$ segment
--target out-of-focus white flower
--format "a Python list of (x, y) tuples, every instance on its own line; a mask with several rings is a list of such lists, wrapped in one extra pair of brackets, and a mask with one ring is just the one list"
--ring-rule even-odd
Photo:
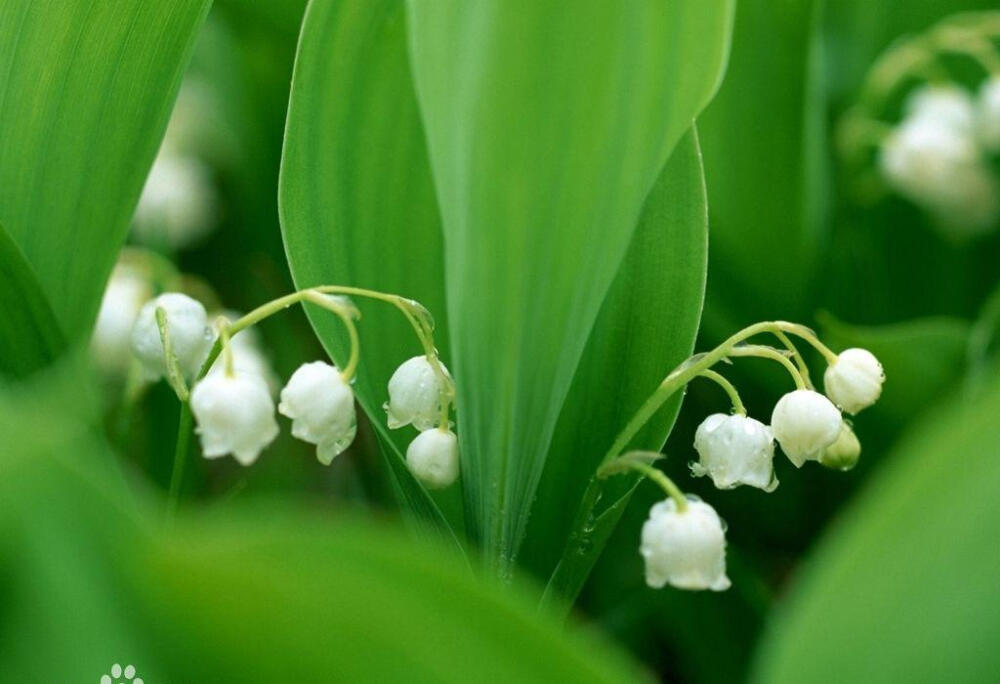
[[(233, 368), (236, 370), (258, 375), (266, 381), (274, 397), (280, 388), (279, 380), (269, 360), (262, 350), (262, 346), (259, 334), (256, 328), (249, 327), (230, 337), (230, 346)], [(224, 357), (221, 353), (209, 370), (209, 374), (224, 372), (225, 364)], [(232, 323), (241, 317), (237, 312), (227, 311), (221, 315)]]
[(744, 484), (772, 492), (777, 485), (773, 470), (773, 436), (770, 428), (757, 420), (743, 415), (729, 415), (718, 413), (709, 416), (701, 423), (695, 434), (694, 445), (700, 457), (699, 462), (690, 464), (694, 476), (710, 475), (715, 486), (721, 489), (728, 489)]
[[(436, 426), (440, 418), (442, 393), (445, 389), (444, 384), (426, 356), (416, 356), (403, 363), (394, 373), (388, 383), (389, 401), (384, 405), (387, 412), (387, 424), (390, 429), (396, 429), (412, 423), (419, 430), (424, 431)], [(449, 373), (441, 364), (444, 372)]]
[(917, 91), (908, 101), (905, 118), (882, 144), (879, 160), (882, 173), (889, 185), (901, 194), (931, 213), (940, 227), (952, 238), (968, 237), (992, 229), (1000, 215), (1000, 190), (997, 180), (985, 161), (977, 138), (975, 105), (969, 96), (957, 88), (935, 87)]
[(130, 359), (130, 345), (132, 329), (142, 306), (152, 295), (152, 288), (148, 274), (141, 268), (120, 261), (114, 268), (103, 296), (91, 341), (91, 350), (94, 358), (101, 369), (110, 374), (118, 374), (127, 369)]
[(930, 119), (951, 128), (971, 132), (975, 125), (976, 116), (974, 100), (968, 92), (961, 88), (945, 85), (925, 86), (916, 90), (908, 97), (905, 108), (906, 115), (909, 117)]
[(166, 246), (177, 250), (191, 245), (210, 231), (214, 223), (217, 199), (210, 172), (202, 162), (194, 157), (162, 152), (155, 161), (146, 182), (134, 216), (133, 234), (140, 242), (154, 246)]
[(357, 426), (353, 392), (344, 380), (336, 367), (321, 361), (302, 364), (291, 377), (282, 391), (278, 411), (293, 420), (292, 433), (296, 438), (317, 445), (317, 457), (322, 464), (328, 465), (354, 441)]
[(839, 434), (842, 421), (840, 412), (828, 398), (814, 391), (801, 389), (783, 395), (774, 407), (771, 420), (771, 428), (775, 437), (790, 460), (796, 467), (800, 467), (808, 460), (818, 460), (823, 450), (834, 442)]
[(992, 76), (983, 83), (979, 92), (977, 104), (977, 131), (981, 142), (989, 150), (993, 152), (1000, 151), (1000, 76)]
[(871, 352), (860, 348), (851, 348), (840, 353), (835, 361), (827, 367), (824, 376), (824, 385), (827, 396), (844, 411), (854, 414), (874, 404), (880, 397), (885, 376), (881, 363)]
[(646, 582), (650, 587), (661, 588), (668, 583), (677, 588), (694, 590), (709, 589), (716, 591), (728, 589), (731, 583), (726, 575), (725, 558), (725, 536), (722, 522), (714, 509), (702, 501), (689, 499), (684, 510), (680, 511), (671, 497), (654, 505), (642, 529), (640, 552), (645, 561)]
[(252, 465), (261, 451), (278, 435), (278, 426), (274, 414), (274, 404), (265, 381), (257, 375), (235, 372), (231, 375), (223, 373), (207, 376), (196, 385), (191, 393), (190, 404), (201, 440), (203, 453), (208, 458), (217, 458), (230, 453), (244, 466)]
[(450, 429), (434, 427), (424, 430), (412, 441), (407, 450), (406, 461), (411, 473), (428, 488), (437, 489), (449, 486), (457, 479), (459, 471), (459, 451), (457, 437)]
[(861, 453), (861, 445), (851, 426), (844, 420), (837, 438), (834, 443), (824, 449), (819, 459), (820, 464), (832, 469), (846, 471), (854, 467), (858, 461)]
[(150, 379), (158, 379), (167, 373), (162, 343), (156, 319), (156, 308), (164, 309), (167, 328), (175, 356), (184, 375), (189, 381), (196, 375), (207, 356), (215, 336), (208, 325), (206, 312), (201, 303), (181, 293), (164, 293), (143, 305), (132, 329), (131, 340), (132, 351), (141, 363)]

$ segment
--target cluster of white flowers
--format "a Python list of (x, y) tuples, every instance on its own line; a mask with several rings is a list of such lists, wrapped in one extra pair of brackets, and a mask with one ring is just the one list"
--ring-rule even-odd
[[(773, 470), (774, 440), (797, 468), (811, 460), (834, 469), (849, 470), (857, 461), (862, 447), (841, 411), (854, 414), (874, 404), (880, 396), (884, 379), (883, 368), (874, 355), (865, 349), (852, 348), (841, 352), (823, 374), (825, 395), (811, 389), (797, 389), (782, 396), (773, 409), (770, 426), (740, 413), (734, 415), (714, 414), (707, 417), (697, 429), (694, 442), (700, 460), (690, 466), (695, 476), (708, 475), (718, 489), (730, 489), (743, 484), (770, 492), (778, 485)], [(725, 571), (725, 543), (724, 526), (714, 509), (706, 503), (689, 498), (687, 504), (680, 507), (673, 497), (654, 505), (643, 528), (640, 552), (645, 561), (647, 584), (658, 589), (668, 583), (677, 588), (723, 590), (730, 586)]]
[[(147, 275), (125, 266), (117, 267), (107, 288), (91, 346), (99, 365), (119, 368), (125, 359), (136, 358), (145, 381), (154, 381), (171, 374), (163, 339), (169, 342), (170, 352), (185, 382), (196, 381), (189, 398), (205, 457), (212, 458), (231, 454), (243, 465), (251, 465), (278, 434), (274, 399), (280, 383), (261, 349), (253, 328), (243, 329), (228, 339), (224, 350), (205, 373), (201, 373), (219, 333), (210, 326), (208, 313), (200, 302), (182, 293), (166, 293), (150, 299), (153, 286)], [(406, 360), (394, 373), (388, 383), (387, 423), (390, 430), (412, 425), (420, 431), (407, 449), (406, 462), (413, 475), (429, 488), (445, 488), (457, 480), (459, 468), (458, 440), (448, 421), (451, 375), (440, 361), (423, 355)], [(338, 367), (322, 361), (301, 364), (281, 391), (277, 411), (292, 420), (291, 435), (316, 446), (317, 459), (326, 466), (353, 443), (357, 432), (355, 397), (349, 381)], [(240, 317), (231, 311), (220, 317), (231, 324)], [(331, 298), (350, 310), (354, 305), (344, 298)]]
[(879, 159), (882, 174), (891, 187), (933, 215), (940, 226), (959, 239), (995, 229), (1000, 213), (1000, 184), (990, 166), (989, 155), (1000, 151), (1000, 77), (993, 76), (983, 84), (976, 99), (958, 86), (924, 86), (910, 95), (906, 103), (904, 119), (882, 143)]

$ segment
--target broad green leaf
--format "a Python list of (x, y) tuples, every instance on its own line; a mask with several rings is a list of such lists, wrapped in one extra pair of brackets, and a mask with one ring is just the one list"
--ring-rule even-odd
[(562, 631), (550, 616), (540, 615), (522, 590), (504, 591), (476, 580), (453, 550), (418, 544), (389, 527), (327, 511), (306, 511), (287, 503), (203, 509), (165, 529), (156, 518), (164, 502), (139, 485), (133, 496), (99, 455), (107, 451), (88, 420), (61, 407), (79, 394), (79, 378), (66, 377), (0, 393), (0, 431), (6, 442), (0, 456), (0, 565), (3, 569), (0, 666), (10, 681), (96, 681), (116, 662), (133, 664), (144, 681), (551, 681), (636, 682), (640, 673), (621, 653), (591, 635)]
[(0, 377), (22, 377), (51, 363), (65, 347), (65, 341), (60, 327), (34, 273), (18, 247), (0, 225), (0, 281), (3, 285), (0, 289), (0, 309), (3, 313), (3, 321), (0, 325)]
[[(403, 0), (352, 1), (314, 0), (307, 8), (293, 78), (279, 189), (279, 206), (286, 251), (297, 288), (326, 284), (342, 284), (395, 293), (420, 301), (437, 320), (436, 340), (447, 365), (447, 320), (443, 286), (443, 253), (440, 223), (406, 52)], [(389, 432), (382, 405), (387, 399), (387, 383), (398, 364), (422, 352), (417, 339), (403, 315), (390, 304), (354, 298), (360, 309), (361, 360), (356, 385), (358, 399), (375, 426), (397, 489), (410, 509), (448, 529), (434, 502), (410, 474), (401, 456), (416, 433), (409, 427)], [(309, 310), (311, 321), (331, 356), (342, 361), (347, 357), (347, 340), (340, 321), (326, 312)]]
[(1000, 553), (995, 534), (1000, 522), (1000, 386), (995, 375), (986, 393), (970, 399), (955, 398), (939, 403), (939, 411), (915, 427), (817, 549), (762, 645), (755, 680), (774, 684), (822, 681), (907, 682), (984, 682), (994, 680), (1000, 668), (1000, 595), (996, 590)]
[(823, 184), (824, 107), (820, 90), (819, 18), (823, 3), (818, 0), (788, 0), (777, 6), (767, 0), (743, 0), (737, 4), (733, 33), (732, 56), (723, 86), (698, 121), (711, 209), (709, 303), (705, 321), (715, 338), (727, 336), (733, 328), (764, 318), (799, 318), (803, 313), (816, 253), (824, 231)]
[(196, 33), (209, 7), (209, 0), (174, 0), (170, 2), (65, 0), (7, 0), (0, 7), (0, 127), (4, 139), (0, 162), (0, 220), (31, 263), (56, 315), (69, 339), (86, 338), (96, 315), (104, 285), (126, 233), (132, 213), (161, 136)]
[(844, 323), (827, 314), (821, 314), (819, 318), (826, 341), (836, 349), (851, 347), (862, 347), (872, 351), (883, 364), (887, 378), (881, 398), (869, 411), (874, 415), (895, 425), (901, 425), (920, 413), (923, 408), (934, 403), (962, 378), (965, 367), (967, 348), (971, 326), (968, 322), (957, 318), (940, 317), (919, 319), (880, 326), (861, 326)]
[[(621, 429), (671, 370), (691, 353), (699, 320), (705, 281), (707, 238), (707, 207), (697, 139), (693, 130), (679, 143), (650, 194), (620, 270), (604, 302), (583, 355), (558, 424), (526, 536), (524, 562), (543, 578), (550, 576), (558, 557), (562, 576), (572, 575), (579, 579), (558, 591), (575, 595), (604, 545), (588, 535), (585, 554), (576, 545), (562, 549), (585, 489), (602, 457)], [(632, 442), (633, 447), (659, 451), (665, 441), (682, 401), (677, 394)], [(601, 519), (611, 532), (636, 480), (626, 476), (609, 480), (600, 509), (615, 511)], [(580, 568), (571, 572), (570, 565)]]
[(560, 412), (595, 319), (628, 246), (647, 195), (674, 146), (713, 93), (726, 55), (732, 4), (726, 0), (616, 3), (584, 0), (567, 7), (531, 0), (409, 1), (410, 56), (443, 220), (451, 352), (458, 391), (458, 412), (468, 532), (484, 549), (487, 566), (501, 576), (508, 575), (517, 553)]

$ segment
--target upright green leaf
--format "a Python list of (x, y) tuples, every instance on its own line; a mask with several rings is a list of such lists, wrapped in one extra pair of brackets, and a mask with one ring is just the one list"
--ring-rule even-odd
[(1000, 386), (995, 373), (986, 393), (965, 401), (954, 399), (940, 404), (940, 412), (915, 427), (816, 551), (762, 646), (755, 681), (777, 684), (820, 681), (909, 682), (992, 682), (1000, 668), (1000, 594), (996, 591), (1000, 552), (995, 535), (1000, 523)]
[[(705, 282), (707, 239), (707, 207), (697, 139), (694, 130), (681, 140), (651, 191), (627, 253), (597, 318), (558, 423), (525, 540), (524, 561), (543, 578), (551, 574), (590, 477), (620, 430), (671, 369), (691, 353), (698, 325)], [(559, 589), (559, 593), (576, 593), (604, 545), (590, 536), (585, 553), (575, 546), (566, 549), (560, 560), (562, 574), (580, 578)], [(636, 448), (658, 450), (664, 443), (682, 402), (680, 394), (663, 408), (633, 442)], [(611, 483), (601, 507), (621, 513), (634, 480), (624, 477)], [(618, 514), (606, 517), (608, 533), (614, 526)], [(580, 566), (570, 574), (569, 564)]]
[[(406, 52), (403, 0), (312, 0), (303, 23), (293, 79), (279, 189), (279, 206), (287, 256), (296, 285), (301, 288), (322, 284), (346, 284), (399, 294), (419, 300), (437, 319), (436, 339), (446, 364), (448, 357), (440, 222)], [(362, 356), (356, 384), (358, 398), (378, 432), (395, 484), (408, 506), (445, 529), (446, 525), (433, 501), (409, 473), (401, 455), (414, 435), (412, 427), (389, 433), (382, 405), (387, 398), (386, 385), (397, 365), (422, 351), (406, 319), (389, 304), (356, 298), (363, 315), (360, 325)], [(333, 358), (346, 359), (347, 341), (340, 321), (324, 311), (310, 311), (310, 320)]]
[(790, 0), (776, 5), (768, 0), (743, 0), (736, 6), (731, 63), (719, 93), (698, 120), (711, 205), (711, 272), (706, 325), (718, 328), (712, 335), (727, 336), (733, 327), (764, 318), (797, 318), (802, 314), (809, 292), (816, 251), (823, 236), (824, 109), (821, 89), (819, 40), (821, 0)]
[(62, 327), (70, 339), (85, 338), (96, 315), (106, 279), (125, 236), (132, 213), (161, 136), (196, 33), (210, 4), (209, 0), (174, 0), (170, 2), (67, 0), (8, 0), (0, 5), (0, 131), (4, 131), (0, 161), (0, 219), (31, 263)]
[(3, 321), (0, 325), (0, 377), (22, 377), (51, 363), (65, 347), (64, 337), (48, 302), (34, 273), (18, 247), (0, 225), (0, 281), (4, 284), (0, 289), (0, 309), (3, 313)]
[(467, 517), (471, 535), (484, 547), (488, 567), (505, 576), (514, 562), (562, 406), (591, 329), (629, 243), (645, 199), (672, 149), (714, 91), (725, 60), (732, 6), (728, 0), (618, 3), (586, 0), (567, 6), (530, 0), (411, 0), (408, 4), (412, 64), (443, 219), (449, 321), (456, 381)]

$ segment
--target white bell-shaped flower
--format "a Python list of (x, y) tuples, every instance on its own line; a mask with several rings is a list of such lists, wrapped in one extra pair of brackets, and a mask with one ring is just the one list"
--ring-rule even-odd
[(293, 420), (292, 433), (296, 438), (317, 445), (317, 459), (327, 466), (354, 441), (357, 429), (356, 411), (353, 392), (336, 367), (321, 361), (302, 364), (290, 378), (280, 395), (279, 412)]
[(132, 328), (144, 303), (152, 296), (152, 287), (146, 273), (140, 268), (119, 262), (113, 270), (103, 296), (91, 341), (91, 350), (94, 358), (100, 368), (108, 373), (120, 373), (125, 370), (131, 357), (129, 352), (130, 348)]
[(164, 309), (167, 328), (174, 353), (186, 378), (190, 379), (195, 376), (206, 358), (214, 340), (214, 335), (208, 324), (206, 311), (199, 301), (180, 293), (164, 293), (143, 305), (132, 329), (131, 342), (132, 351), (141, 363), (151, 379), (156, 379), (166, 374), (166, 365), (162, 343), (156, 317), (156, 308)]
[(771, 420), (771, 428), (775, 437), (790, 460), (796, 467), (800, 467), (808, 460), (818, 460), (823, 450), (834, 442), (839, 434), (842, 420), (840, 412), (828, 398), (812, 390), (799, 389), (782, 396), (774, 407)]
[(850, 424), (846, 421), (842, 421), (841, 429), (835, 442), (822, 451), (819, 461), (822, 465), (835, 470), (847, 471), (854, 467), (858, 462), (861, 452), (861, 445)]
[(726, 543), (723, 524), (716, 512), (710, 505), (695, 499), (689, 499), (683, 511), (679, 511), (676, 503), (671, 497), (652, 506), (649, 517), (642, 527), (640, 552), (645, 562), (646, 583), (653, 588), (661, 588), (668, 583), (677, 588), (695, 590), (710, 589), (716, 591), (728, 589), (731, 584), (726, 574), (725, 559)]
[(203, 163), (195, 157), (177, 154), (164, 149), (154, 162), (139, 200), (133, 222), (132, 233), (139, 242), (152, 246), (179, 249), (194, 244), (214, 226), (215, 207), (217, 200), (209, 171)]
[[(406, 361), (395, 371), (388, 383), (389, 400), (385, 405), (388, 428), (395, 429), (411, 424), (419, 430), (424, 431), (436, 426), (440, 419), (442, 393), (445, 389), (443, 382), (426, 356), (417, 356)], [(448, 374), (442, 363), (441, 368)]]
[(742, 484), (759, 488), (771, 492), (777, 485), (773, 470), (774, 443), (771, 428), (758, 421), (744, 415), (729, 415), (718, 413), (709, 416), (700, 424), (695, 434), (694, 445), (699, 455), (699, 462), (691, 463), (691, 471), (696, 476), (709, 475), (717, 488), (730, 489)]
[(824, 385), (827, 396), (844, 411), (854, 414), (874, 404), (880, 396), (885, 377), (881, 363), (871, 352), (860, 348), (850, 348), (840, 353), (835, 361), (828, 366), (824, 375)]
[(277, 435), (279, 430), (274, 413), (274, 404), (265, 380), (256, 375), (235, 371), (231, 375), (224, 373), (207, 376), (193, 387), (190, 398), (190, 406), (197, 423), (197, 431), (200, 436), (203, 453), (207, 458), (217, 458), (231, 453), (244, 467), (252, 464), (261, 452)]
[(932, 120), (955, 129), (971, 132), (976, 124), (976, 105), (970, 93), (959, 87), (944, 85), (935, 85), (918, 88), (906, 99), (905, 112), (907, 116)]
[(457, 437), (450, 429), (436, 427), (422, 431), (409, 445), (406, 455), (406, 462), (413, 475), (427, 487), (433, 489), (439, 489), (449, 486), (457, 479), (459, 472), (459, 451)]
[(992, 152), (1000, 151), (1000, 76), (992, 76), (983, 83), (979, 92), (977, 106), (977, 133), (982, 144)]

